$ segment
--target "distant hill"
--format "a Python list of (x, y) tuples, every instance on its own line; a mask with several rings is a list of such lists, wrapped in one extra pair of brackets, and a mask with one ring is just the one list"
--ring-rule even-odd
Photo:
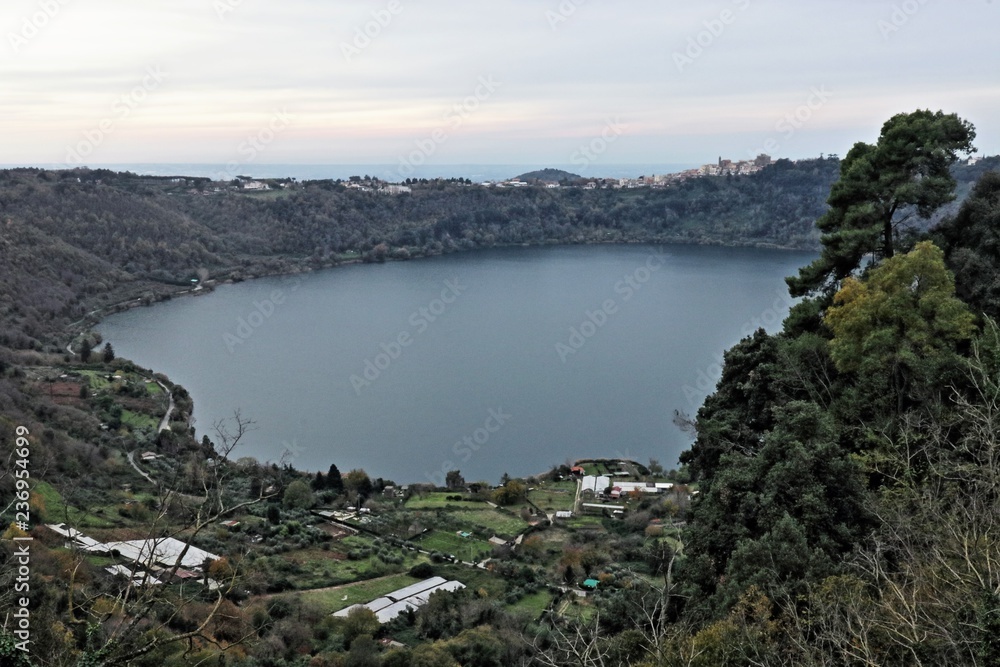
[[(696, 178), (659, 188), (615, 189), (600, 178), (596, 188), (491, 188), (441, 181), (413, 184), (409, 193), (384, 197), (346, 183), (329, 181), (270, 182), (267, 191), (251, 192), (204, 179), (152, 177), (101, 170), (0, 169), (0, 369), (5, 349), (63, 351), (66, 334), (84, 329), (100, 310), (153, 302), (190, 287), (191, 279), (201, 276), (212, 282), (323, 268), (347, 261), (384, 261), (498, 246), (563, 243), (676, 243), (817, 249), (820, 237), (814, 221), (828, 209), (825, 201), (839, 172), (839, 160), (829, 158), (794, 162), (783, 159), (753, 175)], [(1000, 168), (1000, 156), (954, 167), (958, 198), (930, 220), (913, 223), (920, 231), (954, 211), (986, 170)], [(521, 175), (521, 179), (580, 179), (567, 171), (546, 169)]]
[(547, 169), (537, 170), (523, 174), (517, 177), (518, 179), (526, 182), (539, 181), (559, 183), (565, 180), (572, 181), (580, 180), (584, 177), (560, 169), (546, 168)]

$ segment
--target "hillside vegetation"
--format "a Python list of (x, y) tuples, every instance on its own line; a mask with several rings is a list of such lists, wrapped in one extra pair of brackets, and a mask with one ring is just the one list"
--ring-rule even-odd
[[(958, 166), (976, 136), (973, 127), (953, 115), (920, 111), (890, 118), (875, 144), (858, 143), (843, 160), (781, 161), (753, 176), (696, 179), (663, 189), (489, 188), (452, 181), (415, 182), (406, 194), (382, 195), (373, 179), (315, 182), (269, 181), (269, 189), (88, 170), (0, 172), (0, 436), (6, 463), (0, 475), (5, 530), (0, 545), (0, 606), (16, 609), (17, 537), (33, 537), (30, 574), (31, 651), (19, 652), (14, 624), (0, 629), (0, 664), (177, 666), (506, 665), (992, 665), (1000, 663), (1000, 561), (996, 536), (1000, 514), (1000, 332), (993, 318), (1000, 314), (999, 159)], [(102, 312), (256, 276), (513, 244), (683, 242), (819, 249), (819, 258), (788, 282), (801, 298), (778, 333), (755, 332), (727, 352), (721, 380), (696, 415), (674, 415), (694, 439), (678, 470), (611, 459), (578, 462), (530, 479), (468, 480), (449, 470), (441, 488), (383, 479), (362, 470), (301, 471), (240, 456), (239, 445), (254, 437), (251, 416), (235, 414), (197, 442), (190, 424), (193, 402), (183, 387), (117, 356), (87, 329)], [(101, 544), (171, 537), (213, 554), (193, 570), (144, 566), (59, 536), (42, 523), (66, 523)], [(367, 608), (338, 618), (333, 613), (436, 575), (464, 584), (382, 624)], [(582, 474), (605, 475), (628, 488), (582, 490)], [(137, 579), (120, 576), (122, 564), (142, 571)], [(17, 527), (17, 513), (29, 509), (30, 525)]]

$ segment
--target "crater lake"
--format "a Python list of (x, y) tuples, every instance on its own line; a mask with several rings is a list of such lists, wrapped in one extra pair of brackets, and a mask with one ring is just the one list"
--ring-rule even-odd
[(540, 473), (554, 465), (582, 457), (621, 457), (673, 467), (692, 438), (672, 423), (675, 409), (692, 417), (719, 377), (723, 351), (759, 327), (776, 332), (792, 303), (782, 280), (815, 257), (811, 252), (696, 246), (588, 246), (491, 249), (375, 265), (349, 265), (313, 273), (265, 278), (222, 286), (195, 298), (180, 298), (111, 315), (95, 327), (119, 355), (170, 377), (192, 393), (196, 433), (215, 439), (212, 425), (239, 412), (256, 423), (233, 456), (288, 463), (301, 470), (324, 471), (334, 462), (344, 474), (353, 467), (398, 483), (443, 482), (446, 471), (459, 469), (466, 479), (497, 483), (502, 473), (518, 476)]

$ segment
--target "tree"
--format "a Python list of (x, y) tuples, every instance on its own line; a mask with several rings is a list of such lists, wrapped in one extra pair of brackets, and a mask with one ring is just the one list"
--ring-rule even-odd
[(353, 640), (346, 658), (345, 667), (379, 667), (381, 663), (378, 651), (378, 646), (370, 634), (364, 634)]
[(956, 294), (976, 311), (995, 319), (1000, 318), (1000, 172), (987, 172), (977, 183), (955, 217), (944, 221), (934, 231), (935, 242), (944, 250), (947, 265), (955, 274)]
[(834, 305), (828, 310), (825, 320), (834, 335), (830, 343), (830, 355), (840, 372), (853, 372), (872, 380), (881, 380), (896, 399), (896, 412), (901, 414), (913, 383), (918, 382), (927, 388), (937, 385), (941, 375), (957, 364), (957, 344), (970, 338), (974, 330), (974, 316), (955, 295), (954, 280), (944, 264), (943, 252), (929, 241), (922, 241), (908, 254), (891, 258), (870, 272), (864, 281), (848, 276), (834, 298)]
[(280, 510), (277, 504), (272, 503), (267, 506), (266, 516), (269, 522), (273, 525), (278, 525), (281, 521), (281, 517)]
[[(108, 598), (105, 590), (99, 589), (87, 594), (87, 588), (78, 578), (83, 576), (79, 569), (84, 560), (82, 555), (67, 576), (65, 606), (69, 624), (79, 628), (81, 636), (86, 635), (86, 646), (77, 659), (78, 664), (108, 667), (157, 661), (163, 653), (177, 645), (194, 645), (214, 643), (213, 628), (233, 607), (226, 599), (237, 591), (238, 562), (230, 571), (232, 576), (205, 597), (197, 597), (158, 586), (146, 586), (133, 582), (123, 587), (115, 598)], [(186, 544), (172, 565), (156, 575), (167, 582), (176, 576), (184, 557), (199, 534), (222, 519), (267, 497), (262, 495), (233, 502), (230, 493), (230, 477), (237, 469), (229, 463), (229, 457), (254, 423), (235, 411), (235, 426), (229, 427), (223, 419), (214, 424), (219, 444), (216, 463), (201, 476), (201, 498), (193, 499), (168, 488), (161, 488), (157, 514), (152, 520), (148, 532), (149, 540), (172, 535)], [(189, 618), (186, 629), (179, 632), (167, 631), (180, 618)], [(151, 570), (156, 549), (150, 549), (142, 565), (145, 570)], [(185, 516), (181, 525), (175, 525), (168, 517)], [(247, 637), (237, 637), (232, 643), (237, 644)]]
[(349, 645), (353, 643), (355, 639), (364, 636), (370, 637), (375, 635), (380, 628), (380, 624), (375, 613), (368, 608), (359, 606), (351, 609), (344, 621), (342, 627), (345, 643)]
[(693, 504), (684, 540), (686, 556), (676, 580), (697, 585), (690, 595), (698, 607), (704, 602), (708, 612), (717, 617), (732, 607), (752, 584), (771, 597), (798, 594), (811, 579), (832, 574), (843, 556), (849, 552), (868, 525), (860, 467), (837, 442), (837, 425), (830, 415), (811, 402), (792, 401), (773, 409), (774, 426), (763, 437), (759, 448), (752, 452), (732, 451), (722, 455), (714, 480)]
[(344, 491), (344, 481), (338, 468), (335, 464), (331, 463), (326, 478), (326, 488), (333, 491), (338, 495), (342, 494)]
[(465, 481), (459, 470), (453, 470), (447, 472), (445, 480), (446, 482), (446, 487), (450, 490), (461, 490), (465, 488)]
[(527, 494), (527, 485), (520, 480), (512, 479), (505, 485), (497, 489), (493, 492), (493, 499), (496, 504), (504, 506), (516, 504), (524, 500)]
[(321, 471), (316, 473), (316, 477), (312, 480), (311, 487), (314, 491), (319, 491), (325, 489), (327, 484), (326, 480)]
[(103, 361), (106, 363), (111, 363), (115, 358), (115, 354), (110, 342), (105, 344), (102, 353)]
[(82, 342), (80, 348), (80, 357), (82, 362), (85, 363), (89, 362), (92, 354), (92, 345), (89, 339), (85, 338)]
[(371, 495), (374, 487), (371, 480), (366, 472), (362, 469), (352, 469), (343, 479), (346, 490), (356, 493), (360, 499), (367, 498)]
[(282, 499), (283, 506), (290, 509), (309, 509), (315, 502), (313, 494), (308, 483), (300, 479), (291, 482), (286, 489)]
[(873, 145), (858, 141), (841, 163), (840, 179), (833, 185), (828, 202), (830, 208), (816, 223), (823, 234), (821, 256), (811, 264), (801, 269), (798, 276), (787, 279), (792, 296), (803, 296), (817, 292), (828, 297), (839, 288), (840, 282), (858, 269), (867, 255), (876, 261), (891, 258), (895, 254), (898, 230), (916, 214), (927, 218), (942, 205), (954, 199), (955, 181), (949, 170), (961, 153), (973, 153), (974, 127), (954, 114), (919, 110), (894, 116), (884, 124), (877, 143)]
[(698, 412), (696, 427), (697, 434), (694, 446), (680, 455), (680, 462), (688, 468), (692, 477), (706, 484), (710, 484), (719, 466), (721, 457), (728, 452), (734, 451), (750, 456), (761, 446), (763, 435), (773, 427), (773, 408), (781, 402), (780, 361), (780, 346), (777, 337), (769, 335), (762, 329), (758, 329), (753, 335), (744, 339), (725, 353), (722, 375), (715, 392), (707, 397)]

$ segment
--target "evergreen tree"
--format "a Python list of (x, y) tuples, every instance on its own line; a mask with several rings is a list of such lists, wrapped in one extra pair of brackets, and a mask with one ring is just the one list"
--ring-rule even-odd
[(340, 495), (344, 493), (344, 484), (342, 476), (338, 468), (335, 464), (331, 463), (326, 478), (326, 488), (334, 492), (335, 494)]
[(894, 116), (884, 124), (878, 142), (874, 145), (861, 142), (856, 143), (841, 164), (840, 179), (833, 185), (828, 202), (830, 209), (816, 222), (822, 233), (822, 255), (811, 264), (801, 269), (798, 276), (787, 279), (793, 297), (818, 294), (829, 298), (840, 286), (841, 281), (859, 269), (867, 256), (879, 261), (895, 255), (898, 230), (916, 214), (927, 218), (942, 205), (954, 199), (955, 181), (950, 171), (960, 153), (973, 153), (974, 127), (954, 114), (920, 110)]

